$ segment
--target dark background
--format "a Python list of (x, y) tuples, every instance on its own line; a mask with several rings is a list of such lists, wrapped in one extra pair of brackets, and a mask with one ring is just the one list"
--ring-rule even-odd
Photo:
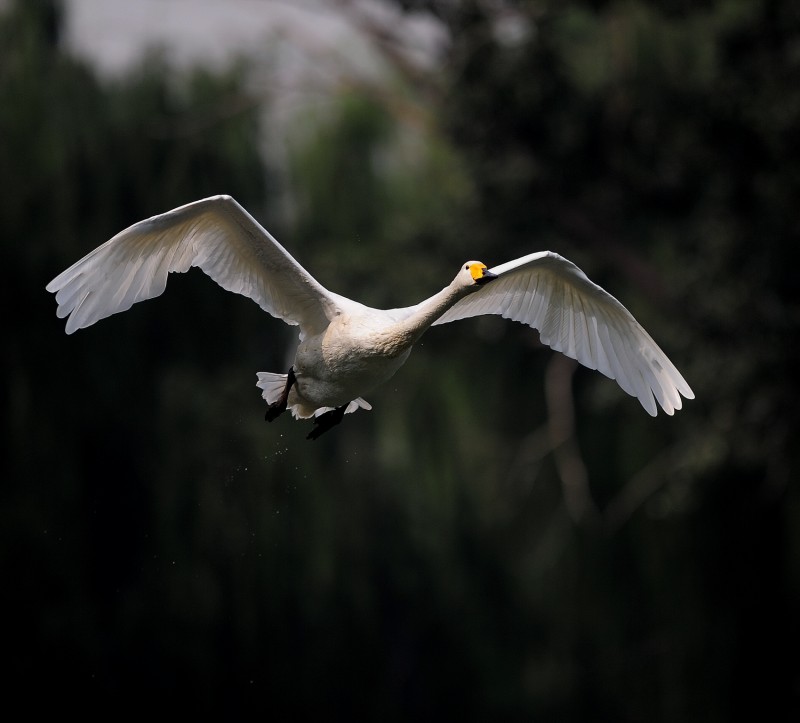
[[(64, 14), (55, 2), (17, 0), (0, 17), (0, 228), (2, 232), (2, 532), (4, 699), (30, 712), (156, 713), (288, 719), (651, 721), (797, 720), (800, 683), (797, 660), (800, 517), (797, 471), (798, 272), (795, 263), (800, 219), (800, 10), (794, 0), (674, 2), (403, 2), (436, 13), (453, 38), (437, 72), (425, 75), (398, 62), (386, 87), (348, 86), (331, 96), (331, 111), (292, 153), (288, 169), (264, 164), (261, 114), (281, 89), (252, 90), (245, 63), (221, 74), (198, 70), (177, 83), (156, 55), (127, 79), (102, 83), (58, 42)], [(468, 257), (495, 264), (535, 250), (552, 249), (570, 258), (627, 305), (682, 370), (698, 397), (673, 417), (651, 418), (613, 383), (541, 347), (533, 330), (491, 318), (433, 329), (394, 380), (370, 396), (374, 411), (357, 413), (313, 444), (304, 440), (308, 427), (286, 417), (266, 425), (254, 372), (284, 370), (294, 333), (244, 298), (225, 293), (197, 271), (172, 279), (166, 295), (67, 338), (45, 283), (129, 223), (212, 193), (230, 193), (263, 222), (325, 286), (375, 306), (406, 306), (438, 290)], [(510, 12), (526, 19), (528, 32), (510, 37), (501, 27)]]

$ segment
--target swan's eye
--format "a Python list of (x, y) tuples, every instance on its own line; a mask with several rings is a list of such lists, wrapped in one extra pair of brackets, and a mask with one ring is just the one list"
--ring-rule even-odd
[(467, 265), (469, 264), (465, 265), (464, 269), (467, 270), (469, 270), (469, 265)]

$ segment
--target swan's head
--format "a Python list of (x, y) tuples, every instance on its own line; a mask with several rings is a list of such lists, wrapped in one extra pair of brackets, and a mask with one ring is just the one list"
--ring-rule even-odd
[(483, 263), (478, 261), (469, 261), (463, 265), (457, 277), (462, 284), (467, 287), (479, 286), (497, 278), (497, 275), (488, 270), (487, 266)]

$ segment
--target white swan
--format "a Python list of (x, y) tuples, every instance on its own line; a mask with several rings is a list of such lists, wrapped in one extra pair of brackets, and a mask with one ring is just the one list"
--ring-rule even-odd
[(58, 318), (67, 317), (67, 334), (164, 292), (169, 272), (184, 272), (196, 265), (225, 289), (248, 296), (268, 313), (300, 328), (300, 342), (289, 374), (258, 373), (258, 383), (269, 406), (266, 417), (271, 421), (289, 407), (295, 418), (316, 417), (311, 439), (339, 422), (345, 413), (372, 408), (361, 396), (390, 378), (406, 360), (413, 345), (430, 326), (482, 314), (496, 314), (538, 328), (542, 342), (617, 381), (624, 391), (637, 397), (649, 415), (656, 416), (656, 400), (668, 415), (682, 407), (681, 397), (694, 398), (691, 388), (660, 348), (619, 301), (591, 281), (574, 264), (553, 252), (537, 252), (489, 269), (478, 261), (465, 262), (450, 285), (415, 306), (388, 310), (376, 310), (324, 289), (267, 231), (230, 196), (220, 195), (190, 203), (130, 226), (56, 277), (45, 287), (56, 294)]

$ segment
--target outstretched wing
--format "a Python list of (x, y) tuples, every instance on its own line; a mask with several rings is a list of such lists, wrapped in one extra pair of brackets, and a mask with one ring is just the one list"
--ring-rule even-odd
[(499, 277), (457, 303), (434, 323), (439, 324), (483, 314), (496, 314), (538, 328), (542, 343), (617, 381), (624, 391), (637, 398), (648, 413), (655, 417), (657, 411), (656, 400), (669, 415), (682, 407), (681, 394), (688, 399), (695, 398), (691, 388), (657, 344), (620, 302), (591, 280), (573, 263), (555, 253), (546, 251), (532, 254), (490, 269)]
[(186, 272), (190, 267), (197, 266), (225, 289), (251, 298), (265, 311), (293, 325), (299, 325), (303, 334), (324, 330), (335, 302), (332, 295), (323, 287), (241, 206), (230, 196), (220, 195), (193, 202), (137, 223), (124, 230), (53, 279), (45, 288), (56, 294), (58, 318), (68, 317), (65, 331), (70, 334), (108, 316), (128, 309), (136, 302), (156, 297), (164, 292), (169, 272)]

